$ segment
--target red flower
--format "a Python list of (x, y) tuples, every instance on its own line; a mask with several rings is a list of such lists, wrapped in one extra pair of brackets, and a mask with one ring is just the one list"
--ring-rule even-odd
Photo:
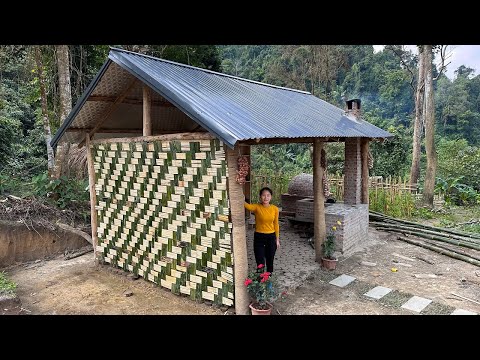
[(247, 291), (253, 303), (260, 309), (266, 309), (275, 301), (276, 301), (279, 294), (276, 277), (271, 273), (266, 271), (266, 268), (264, 264), (259, 264), (255, 270), (249, 273), (244, 283), (246, 285)]

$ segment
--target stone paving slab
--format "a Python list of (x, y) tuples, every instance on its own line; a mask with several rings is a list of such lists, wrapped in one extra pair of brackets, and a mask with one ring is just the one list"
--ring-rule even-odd
[(418, 296), (414, 296), (411, 298), (404, 304), (400, 307), (402, 308), (413, 311), (419, 313), (428, 305), (433, 301), (431, 299), (423, 298)]
[(452, 313), (451, 315), (477, 315), (477, 313), (461, 309), (455, 309)]
[(379, 299), (386, 295), (392, 291), (392, 289), (385, 287), (381, 286), (377, 286), (366, 293), (364, 295), (371, 298), (375, 299)]
[(331, 284), (340, 287), (344, 287), (354, 281), (357, 278), (348, 275), (342, 274), (342, 275), (329, 282)]

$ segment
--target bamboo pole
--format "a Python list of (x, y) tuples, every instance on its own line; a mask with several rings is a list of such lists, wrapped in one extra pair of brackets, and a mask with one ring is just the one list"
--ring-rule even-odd
[(399, 236), (397, 238), (408, 243), (428, 249), (453, 258), (467, 262), (473, 265), (480, 266), (480, 261), (473, 259), (463, 255), (459, 254), (443, 249), (440, 248), (433, 245), (425, 244), (415, 240), (406, 238)]
[(436, 227), (431, 226), (417, 223), (405, 220), (396, 219), (387, 215), (374, 211), (369, 210), (370, 215), (378, 218), (384, 221), (395, 223), (402, 223), (412, 225), (421, 228), (429, 229), (438, 231), (439, 230), (448, 233), (459, 235), (476, 239), (480, 239), (480, 235), (460, 231), (456, 231), (451, 229)]
[(96, 203), (95, 176), (95, 172), (93, 160), (92, 151), (90, 145), (90, 135), (91, 134), (87, 133), (85, 138), (88, 169), (89, 181), (90, 199), (91, 211), (92, 243), (93, 241), (94, 258), (95, 264), (98, 264), (97, 252), (98, 240), (98, 234), (97, 232), (98, 224), (97, 220)]
[(371, 221), (370, 224), (378, 227), (382, 227), (395, 228), (401, 230), (419, 231), (423, 233), (433, 235), (437, 235), (454, 239), (474, 244), (480, 246), (480, 242), (475, 241), (475, 239), (462, 237), (463, 236), (452, 234), (446, 233), (442, 231), (437, 231), (410, 226), (397, 224), (385, 223), (386, 222)]
[(243, 186), (235, 181), (235, 176), (237, 173), (237, 161), (239, 152), (237, 146), (232, 150), (224, 146), (227, 158), (228, 174), (228, 193), (230, 204), (231, 221), (233, 226), (232, 231), (233, 242), (234, 268), (235, 306), (235, 311), (237, 315), (249, 315), (249, 297), (244, 282), (248, 275), (248, 263), (246, 237), (244, 201)]
[(471, 258), (480, 261), (480, 257), (479, 257), (475, 255), (469, 254), (464, 251), (452, 249), (447, 246), (443, 244), (437, 244), (430, 241), (432, 240), (425, 239), (424, 241), (428, 244), (430, 244), (443, 249), (454, 252), (455, 253), (470, 257)]
[(380, 230), (396, 232), (400, 232), (404, 234), (408, 234), (428, 239), (435, 240), (448, 243), (451, 244), (468, 248), (480, 251), (480, 246), (474, 245), (476, 244), (462, 242), (457, 240), (445, 238), (441, 236), (437, 236), (426, 234), (419, 232), (401, 229), (397, 229), (378, 226), (377, 228)]
[(323, 247), (322, 245), (325, 240), (326, 234), (326, 229), (324, 207), (324, 190), (322, 182), (322, 177), (324, 170), (321, 164), (321, 153), (323, 146), (323, 142), (319, 139), (315, 137), (313, 148), (313, 176), (314, 198), (314, 205), (313, 209), (314, 213), (314, 226), (315, 248), (315, 258), (316, 262), (320, 263), (323, 256)]

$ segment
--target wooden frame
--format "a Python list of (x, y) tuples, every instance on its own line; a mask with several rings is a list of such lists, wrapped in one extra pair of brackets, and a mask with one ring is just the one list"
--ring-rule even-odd
[[(135, 85), (138, 81), (135, 77), (128, 85), (127, 87), (116, 99), (106, 110), (102, 115), (101, 119), (89, 133), (89, 137), (91, 138), (95, 133), (97, 131), (101, 128), (102, 124), (107, 120), (116, 108), (122, 101), (130, 91)], [(80, 148), (84, 145), (86, 141), (84, 139), (83, 141), (79, 143), (78, 147)]]
[(321, 152), (323, 148), (323, 143), (320, 138), (315, 138), (313, 146), (313, 176), (314, 198), (314, 227), (315, 249), (315, 261), (320, 263), (323, 256), (323, 247), (322, 245), (325, 240), (326, 234), (324, 203), (325, 199), (324, 195), (323, 176), (324, 169), (321, 164)]
[(200, 132), (194, 133), (189, 132), (187, 133), (176, 133), (161, 135), (149, 136), (131, 137), (123, 138), (119, 138), (99, 139), (91, 140), (91, 144), (108, 143), (134, 142), (151, 141), (155, 141), (186, 140), (208, 140), (215, 139), (216, 137), (207, 132), (201, 133)]
[(96, 203), (95, 176), (95, 172), (93, 158), (90, 147), (91, 144), (89, 134), (86, 134), (85, 142), (86, 142), (87, 163), (88, 167), (89, 185), (90, 194), (91, 216), (92, 238), (93, 249), (94, 251), (94, 256), (95, 264), (99, 263), (98, 262), (97, 254), (98, 238), (97, 230), (98, 226), (96, 207)]

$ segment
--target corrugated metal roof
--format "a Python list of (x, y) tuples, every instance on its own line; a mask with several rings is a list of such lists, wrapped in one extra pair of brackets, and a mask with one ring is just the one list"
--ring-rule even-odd
[[(384, 138), (393, 135), (365, 121), (346, 116), (345, 111), (306, 92), (261, 83), (211, 71), (118, 49), (112, 48), (109, 54), (109, 59), (144, 82), (206, 129), (217, 136), (231, 148), (239, 140), (275, 138), (328, 137), (357, 137)], [(53, 142), (62, 135), (57, 133)]]

